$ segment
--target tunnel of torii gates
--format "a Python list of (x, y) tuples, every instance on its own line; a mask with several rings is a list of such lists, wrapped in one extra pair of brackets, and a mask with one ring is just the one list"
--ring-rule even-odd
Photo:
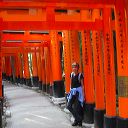
[[(71, 64), (75, 61), (80, 64), (80, 70), (84, 75), (84, 83), (85, 99), (86, 99), (84, 111), (84, 121), (87, 123), (93, 123), (94, 121), (95, 128), (128, 128), (128, 0), (122, 0), (67, 0), (63, 1), (55, 0), (29, 0), (28, 2), (24, 0), (17, 2), (18, 0), (13, 1), (9, 0), (0, 2), (0, 73), (0, 98), (3, 99), (2, 86), (2, 76), (8, 80), (14, 79), (19, 83), (25, 84), (28, 86), (32, 86), (37, 87), (44, 92), (48, 93), (54, 97), (59, 98), (64, 97), (70, 90), (70, 82)], [(62, 71), (65, 75), (65, 79), (62, 78)], [(62, 48), (63, 50), (63, 58), (62, 55)], [(32, 70), (30, 71), (30, 66)]]

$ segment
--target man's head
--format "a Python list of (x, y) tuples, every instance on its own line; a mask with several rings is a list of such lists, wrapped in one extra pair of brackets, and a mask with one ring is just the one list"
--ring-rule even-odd
[(72, 64), (72, 68), (73, 72), (77, 72), (79, 69), (79, 64), (77, 62), (73, 62)]

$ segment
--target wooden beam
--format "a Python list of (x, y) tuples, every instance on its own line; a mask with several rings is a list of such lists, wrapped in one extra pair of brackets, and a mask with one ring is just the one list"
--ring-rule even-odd
[(31, 52), (29, 53), (35, 52), (39, 52), (39, 49), (29, 49), (31, 48), (28, 49), (24, 47), (25, 48), (15, 47), (11, 48), (13, 47), (2, 47), (1, 52), (2, 50), (2, 56), (6, 54), (11, 54), (18, 53), (16, 54), (21, 53), (26, 53)]
[(42, 46), (45, 47), (49, 46), (49, 42), (37, 43), (5, 43), (7, 42), (1, 44), (2, 47), (38, 47)]
[[(3, 33), (2, 36), (2, 42), (5, 42), (11, 40), (9, 41), (13, 40), (17, 41), (15, 40), (19, 41), (18, 40), (26, 42), (31, 41), (35, 41), (33, 40), (37, 41), (41, 41), (44, 42), (42, 41), (46, 42), (48, 41), (49, 42), (51, 40), (49, 35), (47, 34), (28, 34), (30, 35), (20, 34), (7, 33)], [(62, 39), (61, 35), (58, 34), (58, 37), (59, 41), (62, 41)]]
[(102, 30), (103, 28), (103, 21), (101, 20), (97, 20), (94, 22), (65, 22), (61, 21), (55, 22), (51, 27), (51, 23), (50, 25), (49, 22), (44, 21), (40, 22), (42, 21), (24, 21), (26, 22), (18, 21), (7, 21), (9, 22), (4, 21), (3, 24), (3, 29), (14, 30), (86, 30), (84, 29), (89, 30)]
[(46, 0), (42, 2), (40, 1), (28, 2), (24, 1), (20, 2), (13, 1), (9, 2), (0, 2), (0, 7), (1, 9), (8, 8), (45, 8), (49, 6), (54, 7), (57, 9), (61, 8), (62, 9), (66, 8), (69, 9), (79, 9), (77, 8), (81, 9), (79, 8), (83, 9), (88, 8), (88, 9), (93, 8), (103, 8), (104, 6), (107, 7), (105, 6), (110, 6), (114, 5), (115, 1), (116, 0), (78, 0), (80, 1), (76, 0), (68, 0), (64, 2), (63, 2), (59, 0), (58, 1), (56, 0), (57, 1), (53, 0), (47, 1)]
[(46, 41), (50, 41), (50, 36), (45, 34), (32, 34), (28, 35), (22, 34), (5, 34), (3, 33), (2, 37), (2, 41), (11, 40), (24, 40), (22, 41), (29, 40), (39, 40)]

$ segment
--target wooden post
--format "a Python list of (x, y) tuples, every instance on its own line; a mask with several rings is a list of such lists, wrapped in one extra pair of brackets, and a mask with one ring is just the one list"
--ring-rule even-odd
[(22, 58), (23, 59), (21, 56), (21, 54), (18, 54), (19, 67), (20, 77), (20, 84), (23, 84), (24, 83), (23, 72), (23, 65), (22, 60), (23, 62)]
[(49, 54), (49, 69), (50, 77), (49, 75), (50, 79), (50, 85), (49, 90), (50, 96), (53, 96), (53, 86), (54, 84), (53, 79), (52, 66), (52, 59), (51, 52), (52, 54), (51, 50), (53, 50), (51, 48), (53, 47), (48, 46)]
[(30, 75), (29, 68), (28, 55), (28, 53), (24, 53), (23, 55), (24, 65), (24, 75), (27, 87), (28, 86), (32, 86), (31, 83)]
[(37, 58), (38, 70), (39, 84), (39, 90), (42, 90), (42, 67), (41, 63), (42, 65), (41, 56), (41, 49), (39, 47), (39, 52), (37, 54)]
[(11, 79), (11, 69), (10, 56), (6, 56), (5, 59), (6, 68), (7, 80), (10, 81)]
[(3, 108), (3, 104), (2, 106), (3, 102), (3, 98), (2, 85), (2, 53), (1, 49), (2, 35), (2, 30), (1, 32), (2, 28), (2, 19), (0, 19), (0, 128), (2, 128), (2, 118)]
[(46, 92), (49, 93), (50, 93), (50, 73), (51, 75), (50, 66), (50, 60), (49, 49), (50, 48), (46, 47), (44, 49), (45, 55), (44, 53), (45, 57), (45, 67), (46, 81)]
[[(33, 77), (33, 86), (38, 87), (39, 77), (38, 76), (37, 63), (37, 59), (36, 52), (33, 52), (32, 55), (32, 68), (33, 70), (32, 71), (33, 75), (32, 73)], [(35, 47), (34, 49), (36, 49)]]
[(65, 91), (67, 95), (70, 91), (70, 74), (72, 70), (71, 71), (71, 66), (70, 51), (69, 38), (68, 31), (64, 30), (66, 31), (63, 31), (62, 35), (63, 39), (62, 37), (64, 48), (64, 71), (65, 85)]
[[(2, 42), (2, 23), (3, 22), (2, 19), (0, 18), (0, 101), (2, 99), (2, 51), (1, 51), (1, 42)], [(1, 122), (2, 115), (0, 115), (0, 122), (3, 123)], [(0, 125), (2, 125), (0, 124)], [(1, 126), (0, 126), (2, 128)], [(1, 106), (0, 106), (1, 107)], [(1, 109), (1, 108), (0, 108)]]
[(103, 48), (104, 54), (104, 66), (105, 82), (105, 89), (106, 105), (106, 115), (104, 117), (104, 128), (116, 128), (116, 88), (115, 73), (114, 56), (114, 46), (112, 34), (111, 23), (111, 8), (104, 8), (103, 11), (104, 28), (104, 50)]
[(17, 77), (17, 83), (20, 83), (21, 78), (20, 77), (20, 72), (21, 66), (20, 68), (21, 64), (20, 66), (19, 56), (19, 52), (16, 56), (15, 54), (16, 59), (15, 62), (16, 60), (16, 65)]
[(45, 66), (45, 59), (44, 46), (42, 49), (42, 55), (41, 53), (42, 59), (42, 86), (43, 92), (46, 92), (46, 79)]
[(2, 57), (2, 75), (3, 79), (6, 79), (6, 72), (5, 61), (5, 57)]
[[(93, 72), (92, 53), (91, 36), (91, 34), (89, 30), (84, 30), (86, 31), (81, 31), (82, 41), (82, 59), (83, 65), (84, 81), (84, 88), (86, 104), (84, 110), (84, 122), (89, 123), (93, 123), (94, 121), (94, 108), (95, 104), (94, 93), (94, 87)], [(81, 14), (82, 19), (90, 20), (91, 16), (90, 15), (90, 11), (88, 10), (83, 10), (82, 9)]]
[(82, 71), (81, 66), (81, 62), (80, 57), (81, 59), (80, 54), (80, 45), (78, 37), (78, 31), (72, 30), (67, 32), (69, 32), (69, 39), (70, 51), (71, 65), (74, 61), (75, 62), (79, 63), (79, 67), (80, 65), (79, 69), (80, 73)]
[(18, 67), (17, 65), (18, 78), (18, 83), (20, 83), (20, 65), (19, 58), (19, 54), (16, 56), (17, 60), (16, 58), (17, 63)]
[(119, 116), (117, 120), (117, 127), (120, 128), (127, 128), (128, 126), (128, 94), (128, 65), (128, 46), (127, 37), (128, 35), (126, 33), (126, 20), (125, 9), (125, 5), (124, 1), (116, 1), (115, 11), (116, 29), (116, 38), (117, 54), (117, 58), (118, 76), (118, 93), (119, 111)]
[[(95, 104), (96, 104), (94, 112), (94, 124), (96, 128), (103, 128), (104, 118), (105, 108), (104, 87), (104, 83), (103, 66), (103, 52), (102, 50), (103, 46), (103, 42), (101, 40), (101, 32), (99, 31), (92, 31), (92, 38), (93, 48), (94, 64), (94, 73), (95, 89)], [(92, 16), (93, 20), (98, 19), (100, 19), (101, 15), (100, 17), (100, 10), (98, 9), (93, 9)]]
[(51, 44), (51, 50), (52, 62), (52, 66), (53, 82), (54, 82), (53, 89), (53, 96), (56, 97), (61, 98), (59, 97), (64, 97), (64, 83), (62, 79), (62, 71), (61, 67), (60, 52), (60, 45), (59, 43), (57, 31), (53, 31), (55, 30), (51, 31), (50, 30), (51, 42), (50, 46)]
[(7, 65), (7, 56), (5, 56), (5, 70), (6, 76), (6, 80), (8, 80), (8, 76)]

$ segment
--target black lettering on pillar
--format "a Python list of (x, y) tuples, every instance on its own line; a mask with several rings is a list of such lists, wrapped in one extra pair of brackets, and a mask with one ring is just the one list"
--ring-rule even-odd
[(106, 43), (106, 47), (107, 47), (106, 51), (107, 53), (106, 52), (107, 56), (107, 72), (110, 76), (111, 72), (111, 60), (110, 47), (111, 47), (110, 44), (110, 34), (108, 33), (107, 32), (105, 36), (107, 37), (105, 37)]
[(53, 55), (54, 53), (54, 57), (56, 57), (57, 53), (57, 45), (56, 47), (57, 43), (57, 35), (56, 34), (58, 33), (54, 32), (52, 33), (52, 37), (54, 44), (53, 45), (54, 51)]
[(100, 71), (101, 73), (100, 68), (100, 43), (99, 45), (100, 42), (98, 32), (95, 33), (96, 47), (96, 56), (97, 62), (96, 60), (97, 64), (96, 63), (97, 67), (96, 71), (97, 69), (97, 75), (101, 76), (100, 75)]
[(85, 65), (88, 65), (88, 61), (89, 63), (88, 58), (88, 47), (87, 43), (90, 43), (86, 41), (88, 41), (87, 38), (87, 33), (88, 32), (84, 31), (84, 45), (85, 51), (84, 49), (85, 54), (84, 52), (85, 57), (85, 61), (84, 59)]
[(72, 54), (71, 52), (72, 58), (73, 63), (75, 60), (76, 62), (75, 57), (75, 52), (76, 54), (75, 49), (75, 45), (77, 44), (75, 44), (73, 31), (70, 31), (70, 33), (71, 45), (70, 44), (71, 48), (71, 50)]
[(63, 32), (63, 38), (64, 48), (64, 52), (65, 56), (64, 54), (65, 60), (65, 67), (68, 67), (68, 61), (67, 59), (68, 55), (67, 57), (68, 48), (66, 44), (67, 43), (69, 42), (66, 42), (66, 35), (67, 37), (66, 32)]
[(120, 58), (121, 68), (124, 69), (125, 62), (124, 59), (124, 46), (125, 48), (124, 43), (125, 43), (124, 40), (123, 35), (124, 37), (123, 33), (124, 35), (123, 25), (124, 27), (123, 22), (124, 24), (123, 20), (120, 10), (119, 10), (117, 14), (118, 16), (118, 20), (117, 18), (118, 22), (119, 33), (118, 37), (119, 36), (120, 47), (119, 45), (120, 49), (120, 56), (121, 60)]

